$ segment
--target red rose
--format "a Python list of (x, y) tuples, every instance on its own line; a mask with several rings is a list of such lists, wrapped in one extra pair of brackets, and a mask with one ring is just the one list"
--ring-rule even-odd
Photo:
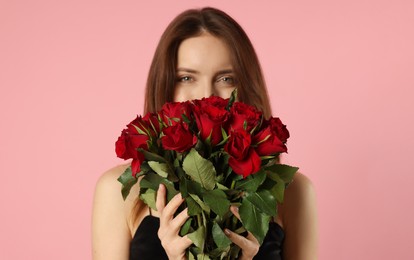
[(272, 129), (278, 137), (283, 143), (286, 143), (288, 138), (290, 137), (289, 132), (286, 127), (287, 126), (283, 124), (279, 118), (275, 118), (273, 117), (269, 119), (269, 123)]
[(212, 96), (207, 98), (203, 98), (200, 100), (193, 100), (193, 103), (197, 106), (201, 106), (207, 104), (217, 107), (221, 109), (225, 109), (229, 101), (229, 99), (224, 99), (218, 96)]
[(287, 152), (287, 148), (285, 144), (289, 137), (289, 133), (286, 127), (279, 118), (273, 118), (273, 117), (263, 123), (262, 128), (259, 133), (255, 135), (253, 139), (255, 143), (259, 143), (256, 148), (257, 153), (262, 156), (273, 155), (279, 153)]
[(229, 117), (229, 112), (224, 107), (228, 104), (223, 98), (213, 96), (209, 98), (204, 98), (200, 100), (194, 100), (194, 115), (196, 119), (197, 126), (200, 132), (200, 135), (203, 140), (206, 140), (210, 135), (210, 142), (212, 146), (217, 145), (223, 139), (222, 135), (221, 128), (226, 124)]
[(124, 129), (121, 135), (116, 142), (115, 146), (116, 153), (119, 158), (125, 159), (133, 159), (131, 166), (132, 174), (134, 177), (140, 170), (140, 166), (144, 159), (144, 155), (136, 150), (139, 148), (148, 149), (147, 141), (149, 136), (140, 134), (132, 133), (128, 129)]
[(166, 125), (173, 125), (177, 123), (178, 122), (171, 118), (177, 118), (181, 120), (182, 118), (182, 114), (184, 114), (188, 117), (190, 117), (191, 111), (191, 104), (187, 101), (185, 102), (169, 102), (164, 104), (159, 114), (160, 114), (163, 121)]
[(134, 177), (140, 170), (140, 166), (144, 159), (144, 155), (136, 149), (140, 148), (148, 150), (148, 142), (150, 139), (147, 133), (151, 133), (151, 129), (147, 122), (144, 121), (141, 116), (137, 116), (134, 120), (127, 125), (127, 128), (122, 131), (121, 135), (116, 142), (116, 153), (118, 157), (125, 159), (133, 159), (131, 165), (131, 169)]
[(249, 132), (260, 122), (260, 119), (262, 115), (262, 112), (258, 111), (255, 107), (241, 102), (234, 102), (230, 110), (231, 115), (230, 124), (230, 129), (237, 130), (235, 129), (243, 128), (245, 120), (247, 124), (247, 126), (246, 130)]
[(230, 155), (229, 164), (235, 173), (241, 175), (245, 178), (250, 175), (260, 170), (261, 162), (260, 158), (256, 152), (251, 146), (251, 137), (249, 133), (243, 129), (238, 129), (231, 132), (228, 141), (223, 149)]
[(137, 152), (138, 154), (137, 148), (149, 149), (147, 143), (148, 139), (147, 135), (136, 134), (132, 134), (128, 132), (128, 129), (124, 129), (121, 135), (116, 142), (116, 153), (118, 157), (126, 160), (129, 159), (133, 158), (137, 158)]
[(172, 126), (169, 126), (163, 129), (164, 136), (161, 139), (162, 144), (165, 149), (172, 150), (179, 152), (187, 151), (197, 143), (197, 137), (188, 129), (188, 125), (182, 122), (179, 122)]
[(153, 137), (157, 137), (159, 134), (161, 130), (161, 128), (157, 113), (148, 113), (142, 118), (146, 125), (151, 126), (151, 130), (150, 133), (151, 133)]
[(147, 134), (145, 135), (151, 134), (151, 129), (152, 129), (151, 125), (149, 121), (143, 119), (142, 116), (137, 116), (136, 118), (127, 125), (128, 131), (131, 134)]

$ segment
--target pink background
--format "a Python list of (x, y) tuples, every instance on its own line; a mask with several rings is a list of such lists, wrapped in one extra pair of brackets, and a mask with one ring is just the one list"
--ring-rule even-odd
[(262, 63), (268, 84), (274, 112), (287, 124), (291, 134), (286, 162), (297, 166), (313, 180), (317, 192), (320, 226), (320, 259), (414, 259), (413, 243), (414, 225), (413, 194), (414, 174), (414, 116), (412, 103), (414, 96), (414, 1), (390, 0), (318, 1), (245, 1), (149, 1), (145, 5), (138, 1), (13, 1), (1, 0), (0, 5), (0, 174), (0, 259), (91, 259), (91, 208), (95, 182), (103, 171), (123, 161), (115, 157), (114, 143), (122, 128), (138, 113), (142, 113), (143, 90), (150, 61), (159, 37), (169, 21), (184, 9), (209, 5), (223, 9), (239, 21), (253, 41)]

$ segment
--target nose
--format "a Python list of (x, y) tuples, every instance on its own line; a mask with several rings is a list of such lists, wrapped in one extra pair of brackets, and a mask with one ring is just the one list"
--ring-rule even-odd
[(214, 84), (210, 81), (206, 81), (208, 80), (204, 81), (201, 87), (202, 91), (199, 91), (202, 93), (203, 97), (209, 97), (216, 94), (215, 91)]

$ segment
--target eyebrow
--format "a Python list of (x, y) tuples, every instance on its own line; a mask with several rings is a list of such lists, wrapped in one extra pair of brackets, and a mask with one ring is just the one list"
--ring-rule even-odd
[[(176, 69), (178, 70), (176, 71), (185, 72), (197, 74), (199, 74), (199, 72), (195, 70), (187, 68), (183, 68), (181, 67)], [(215, 73), (215, 75), (228, 74), (233, 73), (235, 72), (231, 69), (227, 69), (225, 70), (221, 70)]]

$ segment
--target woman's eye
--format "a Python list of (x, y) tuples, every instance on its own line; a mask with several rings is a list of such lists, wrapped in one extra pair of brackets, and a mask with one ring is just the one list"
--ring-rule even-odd
[(221, 81), (225, 83), (226, 84), (228, 84), (233, 85), (235, 82), (234, 78), (229, 76), (224, 76), (218, 79), (218, 83), (219, 82)]
[(178, 80), (180, 82), (189, 82), (193, 80), (190, 76), (181, 76), (183, 77), (179, 77)]

